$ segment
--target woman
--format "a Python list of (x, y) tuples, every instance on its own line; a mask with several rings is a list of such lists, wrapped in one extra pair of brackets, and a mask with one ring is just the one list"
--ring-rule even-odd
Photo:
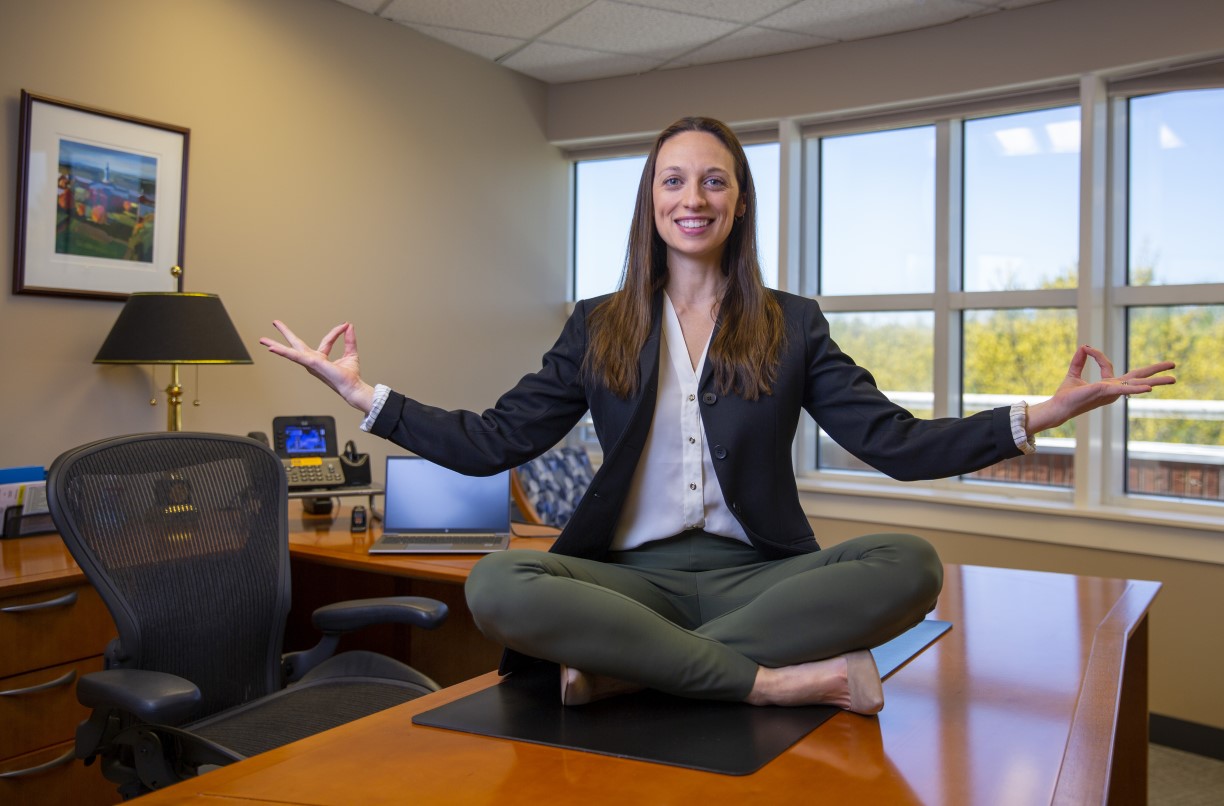
[[(790, 450), (803, 409), (852, 454), (900, 480), (964, 474), (1032, 450), (1032, 436), (1093, 408), (1173, 382), (1168, 361), (1115, 377), (1107, 356), (1085, 345), (1076, 351), (1065, 380), (1051, 398), (1028, 408), (1023, 402), (961, 419), (919, 420), (881, 395), (870, 375), (837, 348), (816, 301), (763, 288), (757, 261), (754, 188), (744, 152), (731, 130), (715, 120), (685, 117), (658, 135), (640, 182), (622, 288), (608, 297), (580, 302), (542, 365), (482, 414), (439, 410), (361, 380), (355, 332), (348, 322), (333, 328), (313, 351), (280, 322), (273, 323), (288, 344), (261, 338), (268, 350), (301, 364), (367, 415), (362, 427), (432, 461), (469, 474), (488, 474), (523, 463), (559, 442), (588, 409), (604, 453), (603, 463), (577, 510), (549, 552), (509, 551), (487, 556), (474, 566), (465, 591), (480, 630), (507, 647), (510, 662), (528, 655), (561, 664), (561, 700), (570, 705), (645, 686), (685, 696), (781, 705), (825, 703), (868, 715), (883, 707), (882, 687), (869, 648), (900, 634), (931, 611), (942, 585), (942, 566), (930, 545), (912, 535), (868, 535), (820, 550), (799, 503)], [(1081, 377), (1090, 356), (1104, 379), (1090, 384)], [(342, 336), (344, 353), (333, 362), (327, 356)]]

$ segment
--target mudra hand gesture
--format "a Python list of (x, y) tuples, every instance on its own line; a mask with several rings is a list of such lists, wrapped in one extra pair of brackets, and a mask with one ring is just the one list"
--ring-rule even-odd
[[(320, 341), (317, 349), (311, 348), (281, 321), (275, 319), (273, 324), (285, 340), (287, 345), (267, 337), (260, 338), (259, 342), (271, 352), (299, 364), (337, 393), (348, 403), (364, 413), (368, 413), (372, 404), (373, 388), (360, 378), (360, 366), (354, 325), (346, 322), (332, 328)], [(336, 342), (343, 334), (344, 346), (342, 355), (333, 361), (328, 356)]]
[[(1131, 370), (1116, 378), (1112, 363), (1104, 353), (1095, 348), (1085, 345), (1078, 348), (1071, 360), (1066, 376), (1052, 397), (1029, 407), (1028, 432), (1030, 436), (1062, 424), (1076, 416), (1113, 402), (1120, 397), (1151, 392), (1155, 386), (1174, 384), (1174, 376), (1163, 374), (1175, 368), (1174, 362), (1166, 361)], [(1101, 379), (1095, 382), (1084, 380), (1083, 375), (1089, 356), (1099, 367)]]

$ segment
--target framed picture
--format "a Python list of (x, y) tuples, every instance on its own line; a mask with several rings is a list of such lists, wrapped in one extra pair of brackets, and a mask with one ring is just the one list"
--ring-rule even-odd
[(122, 300), (135, 291), (181, 291), (189, 129), (86, 107), (56, 99), (21, 91), (16, 240), (13, 292), (18, 293)]

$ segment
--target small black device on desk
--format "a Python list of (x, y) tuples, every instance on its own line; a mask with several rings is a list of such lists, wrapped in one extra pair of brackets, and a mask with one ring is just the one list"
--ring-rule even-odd
[(340, 460), (334, 418), (330, 416), (280, 416), (273, 419), (273, 448), (284, 464), (290, 488), (327, 488), (344, 486), (345, 476)]

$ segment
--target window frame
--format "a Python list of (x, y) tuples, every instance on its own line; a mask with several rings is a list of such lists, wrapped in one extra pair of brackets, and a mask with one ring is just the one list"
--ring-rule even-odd
[[(934, 417), (959, 413), (961, 352), (960, 317), (965, 310), (1054, 307), (1075, 310), (1078, 342), (1099, 345), (1120, 364), (1126, 363), (1126, 309), (1136, 306), (1224, 303), (1224, 283), (1127, 287), (1127, 245), (1126, 104), (1129, 97), (1182, 89), (1224, 87), (1224, 59), (1190, 64), (1145, 65), (1142, 71), (1097, 74), (1008, 91), (982, 92), (937, 103), (780, 119), (775, 126), (738, 132), (745, 144), (777, 140), (780, 148), (778, 289), (817, 298), (825, 312), (931, 310), (935, 322)], [(1080, 416), (1074, 457), (1075, 483), (1071, 489), (949, 479), (926, 482), (897, 482), (883, 476), (815, 468), (816, 426), (805, 414), (794, 445), (793, 457), (803, 506), (811, 518), (893, 524), (907, 528), (970, 533), (1224, 564), (1224, 505), (1208, 501), (1151, 497), (1125, 493), (1126, 406), (1116, 404)], [(966, 118), (1018, 113), (1062, 105), (1076, 105), (1081, 109), (1079, 279), (1077, 289), (965, 292), (960, 288), (961, 216), (950, 213), (963, 202), (962, 127)], [(811, 158), (820, 137), (934, 124), (936, 132), (936, 186), (935, 285), (933, 293), (831, 297), (811, 294), (813, 260), (819, 257), (819, 164)], [(570, 162), (645, 153), (651, 144), (639, 138), (564, 151)], [(571, 300), (575, 273), (572, 233), (567, 248)]]

